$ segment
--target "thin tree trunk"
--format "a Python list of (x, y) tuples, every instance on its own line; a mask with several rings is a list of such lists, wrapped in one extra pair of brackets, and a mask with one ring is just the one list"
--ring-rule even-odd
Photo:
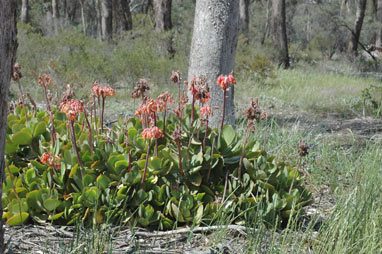
[(132, 18), (130, 8), (130, 0), (120, 0), (120, 6), (121, 14), (120, 12), (121, 17), (122, 29), (125, 31), (131, 30), (132, 28)]
[(68, 10), (67, 0), (62, 0), (62, 4), (63, 16), (63, 26), (66, 27), (67, 27), (69, 23), (69, 19)]
[(382, 47), (382, 0), (378, 0), (377, 3), (376, 20), (378, 26), (377, 26), (378, 28), (376, 32), (376, 46), (380, 48)]
[(85, 17), (85, 12), (84, 7), (85, 9), (84, 3), (85, 5), (84, 0), (79, 0), (79, 1), (81, 8), (81, 20), (82, 24), (83, 34), (86, 35), (86, 31), (87, 29)]
[(285, 0), (272, 0), (272, 38), (275, 48), (278, 52), (278, 60), (279, 64), (285, 68), (289, 68), (289, 61), (288, 46), (286, 28)]
[(15, 61), (16, 52), (18, 44), (17, 43), (16, 13), (17, 9), (17, 0), (0, 0), (0, 43), (0, 117), (0, 253), (5, 253), (4, 232), (3, 224), (4, 224), (2, 217), (3, 213), (2, 203), (3, 183), (5, 176), (5, 149), (8, 106), (8, 98), (10, 82), (12, 72), (12, 68)]
[[(228, 75), (234, 68), (235, 58), (239, 27), (239, 0), (197, 0), (196, 4), (194, 24), (190, 55), (190, 61), (188, 73), (189, 80), (194, 76), (199, 77), (201, 74), (205, 76), (210, 87), (211, 99), (210, 103), (212, 107), (217, 107), (214, 111), (214, 113), (210, 120), (211, 126), (218, 127), (222, 120), (223, 90), (216, 84), (217, 78), (220, 74)], [(234, 92), (234, 88), (232, 85), (227, 95), (225, 113), (225, 118), (227, 124), (235, 124)]]
[(172, 27), (171, 14), (171, 10), (172, 0), (153, 0), (154, 19), (155, 23), (155, 29), (159, 31), (163, 31), (170, 30)]
[(22, 23), (27, 24), (25, 23), (29, 23), (29, 4), (28, 0), (22, 0), (21, 13), (21, 19)]
[(101, 12), (101, 5), (100, 1), (102, 0), (95, 0), (96, 8), (96, 17), (97, 31), (98, 37), (101, 41), (102, 39), (102, 27), (101, 22), (102, 24), (101, 19), (102, 21)]
[(262, 46), (265, 42), (265, 40), (268, 36), (270, 27), (271, 20), (270, 22), (270, 17), (269, 12), (271, 11), (269, 11), (271, 7), (271, 0), (266, 0), (267, 4), (266, 11), (266, 16), (265, 20), (264, 31), (263, 36), (261, 40), (261, 44)]
[(248, 32), (249, 28), (249, 8), (250, 0), (240, 0), (240, 28), (241, 32), (246, 33)]
[(102, 0), (102, 18), (101, 22), (102, 32), (102, 40), (108, 40), (108, 41), (112, 39), (112, 35), (113, 29), (112, 23), (113, 19), (112, 10), (113, 5), (112, 4), (113, 1), (111, 0)]
[(349, 44), (348, 48), (348, 52), (357, 55), (358, 44), (360, 37), (361, 32), (364, 18), (367, 0), (357, 0), (356, 18), (355, 21), (354, 28)]
[(60, 16), (59, 12), (58, 1), (56, 0), (52, 0), (52, 16), (54, 28), (54, 32), (57, 36), (59, 32), (59, 20)]

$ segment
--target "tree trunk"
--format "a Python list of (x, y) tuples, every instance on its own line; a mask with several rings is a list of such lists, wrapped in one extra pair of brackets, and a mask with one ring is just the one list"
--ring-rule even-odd
[(124, 31), (127, 31), (132, 29), (132, 18), (130, 8), (130, 0), (120, 0), (120, 9), (121, 13), (120, 14), (121, 18), (122, 28)]
[(52, 16), (54, 28), (54, 32), (57, 36), (59, 32), (59, 20), (60, 16), (59, 12), (58, 1), (56, 0), (52, 0)]
[(68, 10), (67, 0), (63, 0), (62, 2), (63, 18), (63, 26), (66, 27), (67, 27), (69, 23), (69, 19)]
[(29, 5), (28, 0), (22, 0), (21, 13), (21, 19), (22, 23), (27, 24), (25, 23), (29, 23)]
[(83, 8), (85, 8), (84, 4), (85, 6), (84, 0), (79, 0), (81, 8), (81, 18), (82, 26), (83, 34), (86, 35), (86, 28), (87, 26), (86, 27), (85, 13), (85, 9)]
[(101, 19), (102, 21), (101, 12), (101, 5), (100, 1), (102, 0), (95, 0), (96, 7), (95, 5), (96, 11), (96, 18), (97, 30), (97, 34), (99, 39), (102, 40), (102, 27), (101, 22), (102, 24)]
[(264, 27), (264, 31), (263, 36), (261, 40), (261, 44), (262, 46), (265, 42), (265, 41), (269, 34), (270, 26), (270, 22), (271, 24), (270, 18), (269, 11), (271, 7), (271, 0), (266, 0), (267, 4), (266, 5), (266, 14)]
[(360, 37), (361, 32), (364, 18), (367, 0), (357, 0), (356, 18), (355, 21), (354, 28), (349, 44), (348, 48), (348, 52), (357, 55), (358, 44)]
[(0, 253), (5, 253), (4, 232), (2, 216), (3, 215), (2, 200), (3, 183), (5, 175), (5, 150), (6, 134), (7, 122), (8, 98), (9, 88), (13, 65), (15, 61), (16, 51), (18, 45), (17, 42), (17, 33), (16, 22), (17, 0), (0, 0), (0, 43), (0, 117)]
[(382, 47), (382, 0), (378, 0), (377, 3), (376, 20), (378, 26), (377, 26), (378, 28), (376, 32), (376, 46), (378, 47)]
[(246, 33), (248, 32), (249, 28), (249, 8), (250, 0), (240, 0), (240, 28), (241, 32)]
[[(212, 127), (218, 127), (222, 118), (223, 92), (221, 88), (216, 84), (217, 78), (220, 74), (226, 75), (233, 71), (234, 67), (239, 28), (239, 0), (196, 0), (194, 25), (190, 56), (190, 63), (188, 73), (189, 80), (194, 76), (199, 77), (201, 74), (205, 76), (210, 87), (211, 99), (210, 103), (212, 107), (219, 107), (214, 112), (210, 122)], [(227, 94), (225, 116), (226, 123), (234, 125), (235, 121), (234, 94), (234, 88), (232, 84)]]
[(272, 0), (272, 37), (273, 43), (277, 52), (278, 56), (277, 56), (279, 64), (285, 68), (289, 68), (289, 61), (288, 46), (286, 28), (285, 0)]
[(102, 18), (101, 22), (102, 32), (102, 40), (108, 40), (108, 41), (112, 39), (112, 31), (113, 33), (112, 24), (112, 10), (113, 4), (112, 6), (113, 1), (111, 0), (102, 0)]
[(170, 30), (172, 27), (171, 14), (171, 10), (172, 0), (154, 0), (153, 3), (154, 17), (155, 25), (155, 29), (158, 31), (163, 31)]

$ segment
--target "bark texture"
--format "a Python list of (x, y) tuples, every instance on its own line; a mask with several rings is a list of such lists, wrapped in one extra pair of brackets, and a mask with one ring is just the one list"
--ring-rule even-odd
[(102, 40), (111, 40), (112, 38), (113, 27), (112, 24), (113, 19), (112, 12), (112, 6), (113, 8), (112, 2), (114, 1), (110, 0), (102, 0), (102, 11), (101, 16), (102, 14), (101, 24), (101, 28)]
[(288, 46), (286, 28), (286, 14), (285, 0), (272, 0), (272, 40), (276, 50), (278, 51), (277, 56), (279, 64), (285, 68), (289, 68), (289, 59)]
[(382, 47), (382, 0), (378, 0), (377, 3), (376, 17), (376, 21), (378, 25), (378, 27), (376, 33), (376, 46), (378, 47)]
[(127, 31), (132, 29), (132, 19), (130, 7), (130, 0), (119, 0), (120, 2), (120, 12), (122, 26), (122, 30)]
[[(223, 93), (222, 89), (216, 84), (217, 78), (220, 74), (227, 75), (234, 69), (234, 65), (239, 28), (239, 0), (197, 0), (196, 4), (194, 24), (192, 41), (190, 55), (190, 63), (188, 73), (189, 80), (194, 76), (199, 77), (201, 74), (205, 76), (210, 87), (211, 98), (210, 105), (218, 107), (210, 120), (211, 126), (218, 127), (222, 117)], [(226, 124), (235, 124), (234, 89), (232, 85), (227, 95), (225, 115), (225, 120)]]
[(60, 16), (58, 4), (58, 0), (52, 0), (52, 16), (54, 29), (54, 33), (57, 35), (59, 32), (59, 20)]
[(27, 0), (22, 0), (21, 13), (21, 19), (22, 23), (29, 23), (29, 1)]
[(154, 19), (155, 21), (155, 29), (159, 31), (163, 31), (170, 30), (172, 27), (171, 14), (171, 10), (172, 0), (153, 0)]
[(365, 12), (367, 0), (357, 0), (356, 5), (357, 6), (356, 13), (356, 17), (352, 34), (348, 47), (348, 52), (357, 55), (358, 43), (360, 38)]
[[(7, 122), (8, 98), (9, 88), (13, 65), (15, 60), (16, 50), (18, 45), (17, 42), (16, 18), (17, 2), (16, 0), (0, 0), (0, 57), (0, 129), (0, 198), (2, 195), (3, 179), (5, 175), (4, 167), (5, 169), (5, 141)], [(1, 197), (0, 199), (0, 253), (5, 253), (4, 237), (3, 220), (1, 219), (3, 214), (2, 204)]]
[(249, 6), (250, 0), (240, 0), (240, 30), (245, 33), (248, 32), (249, 28)]

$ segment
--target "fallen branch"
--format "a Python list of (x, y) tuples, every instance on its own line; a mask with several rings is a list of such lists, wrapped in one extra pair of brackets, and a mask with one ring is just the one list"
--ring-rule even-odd
[(229, 225), (223, 226), (225, 225), (221, 226), (208, 226), (204, 227), (186, 228), (175, 230), (160, 232), (136, 232), (135, 231), (134, 236), (143, 237), (159, 237), (168, 236), (176, 234), (198, 233), (204, 233), (217, 230), (233, 230), (238, 232), (243, 235), (246, 235), (245, 231), (252, 231), (255, 229), (249, 227), (234, 225)]

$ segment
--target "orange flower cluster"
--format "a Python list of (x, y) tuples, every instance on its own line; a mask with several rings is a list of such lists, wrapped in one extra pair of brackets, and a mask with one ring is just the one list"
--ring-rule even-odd
[(227, 76), (225, 75), (220, 75), (217, 80), (217, 85), (219, 85), (223, 90), (228, 89), (230, 83), (231, 84), (233, 85), (236, 84), (236, 81), (232, 73)]
[(179, 84), (182, 79), (181, 77), (182, 73), (178, 70), (176, 71), (172, 71), (172, 76), (171, 74), (170, 80), (174, 82), (174, 83), (178, 83)]
[(67, 101), (62, 102), (60, 106), (60, 110), (65, 113), (66, 113), (67, 118), (70, 120), (74, 120), (78, 117), (77, 116), (79, 113), (84, 111), (83, 102), (76, 100), (72, 99)]
[(258, 98), (254, 99), (256, 100), (251, 99), (251, 103), (249, 107), (246, 109), (245, 114), (246, 118), (251, 121), (255, 120), (256, 121), (264, 120), (267, 116), (266, 112), (263, 111), (260, 107), (258, 103)]
[(198, 82), (197, 80), (195, 76), (194, 76), (191, 81), (191, 86), (189, 89), (190, 92), (194, 95), (196, 100), (198, 100), (203, 104), (207, 103), (208, 101), (211, 97), (209, 93), (210, 91), (209, 87), (206, 80), (205, 76), (200, 76)]
[(172, 104), (173, 102), (173, 100), (171, 96), (167, 90), (166, 92), (158, 96), (157, 101), (157, 103), (161, 105), (162, 107), (167, 108), (168, 106), (168, 104)]
[(104, 98), (108, 97), (109, 96), (114, 96), (115, 94), (115, 89), (111, 88), (113, 87), (107, 86), (103, 87), (99, 85), (99, 84), (95, 82), (92, 88), (92, 91), (93, 95), (97, 97), (102, 96)]
[(51, 80), (49, 76), (45, 74), (43, 75), (40, 74), (39, 76), (38, 83), (39, 85), (45, 87), (46, 89), (47, 85), (49, 85), (51, 82)]
[(53, 167), (57, 169), (58, 171), (61, 167), (61, 165), (59, 161), (59, 157), (57, 156), (53, 156), (50, 154), (46, 152), (41, 156), (41, 163), (46, 164), (47, 162), (49, 167)]
[(164, 137), (164, 135), (162, 131), (156, 126), (149, 128), (144, 129), (142, 133), (142, 137), (145, 139), (150, 139), (154, 138), (156, 139), (160, 137)]
[(207, 105), (208, 106), (205, 106), (200, 109), (200, 113), (203, 118), (207, 118), (207, 116), (212, 115), (212, 110), (211, 106)]

